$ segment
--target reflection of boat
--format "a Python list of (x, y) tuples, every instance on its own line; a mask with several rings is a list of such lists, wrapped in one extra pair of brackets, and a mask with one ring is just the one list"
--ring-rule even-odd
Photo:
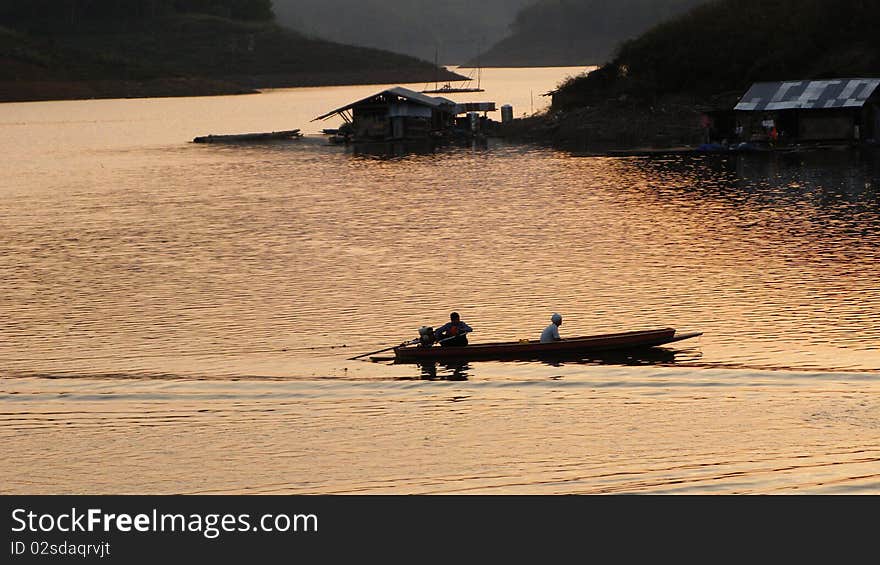
[(433, 347), (401, 346), (394, 349), (396, 362), (415, 362), (429, 360), (462, 359), (473, 360), (493, 360), (516, 359), (524, 360), (578, 356), (587, 357), (591, 354), (601, 352), (635, 350), (664, 345), (700, 336), (701, 332), (682, 333), (670, 328), (654, 330), (630, 332), (571, 338), (549, 343), (541, 343), (537, 341), (527, 341), (468, 345), (461, 347)]
[[(537, 355), (531, 360), (528, 356), (496, 359), (500, 361), (537, 362), (556, 367), (568, 364), (587, 365), (608, 365), (631, 366), (668, 365), (676, 363), (677, 355), (683, 352), (659, 347), (575, 353), (547, 354)], [(442, 360), (398, 360), (393, 357), (374, 356), (370, 358), (373, 362), (390, 362), (394, 364), (416, 364), (420, 367), (422, 380), (467, 380), (471, 369), (470, 360), (456, 359)], [(693, 359), (694, 353), (690, 352), (685, 355), (685, 359)]]
[(427, 380), (464, 381), (468, 380), (470, 367), (467, 361), (455, 361), (443, 363), (438, 363), (434, 361), (418, 362), (420, 370), (420, 380)]
[(648, 347), (644, 348), (612, 350), (590, 352), (583, 354), (570, 354), (542, 355), (537, 360), (544, 364), (555, 366), (560, 366), (564, 364), (636, 366), (672, 364), (676, 362), (677, 351), (660, 347)]

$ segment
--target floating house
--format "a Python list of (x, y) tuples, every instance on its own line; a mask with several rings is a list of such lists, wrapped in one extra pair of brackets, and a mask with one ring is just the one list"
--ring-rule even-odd
[(719, 129), (741, 141), (777, 141), (781, 143), (802, 142), (851, 142), (880, 141), (880, 78), (855, 78), (851, 79), (814, 80), (755, 83), (742, 97), (736, 105), (733, 112)]
[[(317, 117), (313, 121), (324, 120), (336, 116), (343, 118), (355, 141), (383, 141), (416, 140), (450, 136), (457, 132), (472, 132), (479, 128), (480, 118), (474, 119), (476, 113), (495, 111), (495, 102), (457, 103), (446, 98), (430, 96), (401, 87), (394, 87), (380, 92)], [(458, 117), (466, 114), (464, 119)]]

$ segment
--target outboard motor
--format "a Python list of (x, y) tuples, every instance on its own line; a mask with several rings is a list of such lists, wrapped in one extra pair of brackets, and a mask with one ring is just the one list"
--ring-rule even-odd
[(436, 340), (433, 327), (423, 326), (419, 330), (419, 347), (431, 347)]

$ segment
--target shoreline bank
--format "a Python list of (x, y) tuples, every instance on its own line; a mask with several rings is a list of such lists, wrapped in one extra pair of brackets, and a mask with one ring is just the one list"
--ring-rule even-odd
[(700, 127), (700, 117), (705, 110), (702, 105), (677, 102), (657, 103), (653, 105), (623, 101), (608, 101), (601, 104), (563, 110), (549, 109), (544, 113), (499, 124), (497, 131), (498, 136), (513, 141), (523, 141), (562, 146), (576, 146), (584, 148), (593, 148), (601, 152), (635, 150), (665, 150), (695, 148), (706, 141), (705, 130)]
[[(221, 78), (187, 77), (172, 77), (143, 80), (102, 79), (96, 80), (22, 80), (0, 81), (0, 103), (127, 98), (150, 98), (258, 94), (263, 89), (354, 85), (434, 82), (436, 76), (433, 71), (417, 70), (403, 73), (398, 70), (334, 73), (302, 73), (278, 75), (246, 76), (236, 76)], [(460, 75), (450, 72), (442, 76), (442, 80), (456, 80)]]
[(711, 103), (695, 102), (659, 102), (653, 105), (628, 102), (610, 101), (599, 105), (555, 111), (551, 108), (544, 113), (497, 124), (493, 136), (507, 141), (532, 143), (599, 156), (639, 156), (684, 154), (792, 153), (823, 150), (876, 149), (878, 144), (865, 141), (801, 141), (773, 145), (761, 142), (751, 142), (722, 144), (714, 140), (709, 141), (703, 122), (704, 116), (718, 106)]

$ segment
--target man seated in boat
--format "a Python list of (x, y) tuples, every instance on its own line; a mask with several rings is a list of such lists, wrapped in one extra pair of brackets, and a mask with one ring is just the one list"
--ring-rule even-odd
[(466, 346), (468, 342), (466, 334), (472, 332), (472, 328), (461, 320), (459, 313), (453, 311), (450, 315), (450, 322), (447, 323), (435, 330), (435, 336), (442, 346)]
[(551, 317), (551, 324), (546, 327), (543, 331), (540, 338), (541, 343), (550, 343), (561, 340), (558, 327), (562, 325), (562, 316), (555, 312)]

